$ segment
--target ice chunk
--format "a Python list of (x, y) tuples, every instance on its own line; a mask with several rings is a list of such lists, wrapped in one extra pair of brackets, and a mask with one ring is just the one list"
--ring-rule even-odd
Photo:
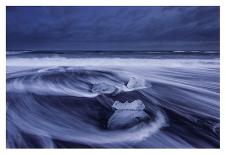
[(112, 107), (116, 109), (116, 110), (113, 115), (109, 118), (108, 123), (108, 128), (111, 129), (119, 129), (129, 127), (131, 127), (139, 123), (148, 119), (149, 119), (149, 115), (144, 111), (143, 111), (145, 108), (145, 106), (141, 100), (136, 100), (130, 103), (127, 101), (124, 103), (118, 102), (120, 101), (115, 101)]
[(116, 110), (114, 114), (109, 118), (108, 123), (108, 128), (111, 129), (117, 129), (128, 128), (133, 126), (139, 123), (148, 119), (149, 119), (149, 115), (145, 112), (142, 110)]
[(115, 87), (112, 85), (105, 83), (97, 83), (99, 84), (94, 84), (92, 88), (92, 92), (95, 93), (101, 93), (110, 94), (114, 92), (115, 90), (116, 92), (116, 87)]
[(113, 105), (111, 106), (116, 109), (132, 110), (144, 110), (145, 108), (145, 106), (141, 100), (134, 100), (134, 101), (130, 103), (127, 101), (124, 103), (118, 102), (120, 101), (115, 101)]
[(130, 89), (145, 88), (147, 87), (146, 84), (145, 80), (134, 78), (136, 77), (131, 77), (128, 82), (127, 84), (127, 88)]

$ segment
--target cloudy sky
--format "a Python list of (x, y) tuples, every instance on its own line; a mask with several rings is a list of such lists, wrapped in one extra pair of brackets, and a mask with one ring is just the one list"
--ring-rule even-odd
[(30, 49), (37, 50), (43, 50), (64, 49), (71, 50), (84, 49), (97, 50), (101, 49), (116, 50), (146, 49), (171, 50), (198, 49), (219, 49), (219, 33), (220, 29), (219, 24), (219, 7), (11, 7), (7, 7), (7, 50), (26, 50)]

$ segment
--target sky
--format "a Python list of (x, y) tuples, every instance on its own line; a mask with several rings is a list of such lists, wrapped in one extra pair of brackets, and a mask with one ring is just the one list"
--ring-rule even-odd
[(220, 8), (216, 6), (186, 7), (159, 7), (155, 6), (151, 7), (146, 6), (142, 7), (107, 7), (87, 6), (67, 7), (63, 6), (59, 7), (21, 7), (8, 6), (6, 12), (6, 42), (7, 50), (215, 50), (219, 49), (220, 31), (220, 18), (219, 16)]

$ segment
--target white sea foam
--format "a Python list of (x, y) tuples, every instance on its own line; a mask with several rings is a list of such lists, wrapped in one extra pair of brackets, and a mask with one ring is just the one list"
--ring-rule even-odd
[(41, 67), (62, 66), (75, 66), (86, 67), (90, 66), (109, 67), (118, 67), (123, 66), (129, 68), (139, 67), (146, 68), (166, 67), (170, 68), (179, 67), (185, 67), (185, 65), (189, 68), (206, 67), (209, 65), (219, 65), (219, 59), (145, 59), (125, 58), (66, 58), (60, 57), (62, 58), (7, 58), (6, 66), (19, 66), (30, 67), (28, 66), (37, 67)]
[(99, 93), (110, 94), (116, 91), (117, 88), (112, 85), (105, 83), (97, 83), (99, 84), (94, 84), (92, 90), (93, 93)]

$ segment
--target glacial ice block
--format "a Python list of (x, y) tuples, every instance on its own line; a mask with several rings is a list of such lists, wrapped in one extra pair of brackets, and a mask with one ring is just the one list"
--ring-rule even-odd
[(148, 119), (149, 119), (149, 115), (144, 111), (143, 111), (145, 108), (145, 106), (141, 100), (136, 100), (130, 103), (127, 101), (124, 103), (118, 102), (120, 101), (115, 101), (112, 107), (116, 109), (116, 110), (110, 118), (109, 117), (108, 124), (108, 128), (111, 129), (118, 129), (131, 127), (139, 123)]
[(111, 106), (114, 108), (118, 110), (120, 109), (123, 110), (123, 109), (126, 110), (144, 110), (145, 108), (145, 106), (141, 100), (134, 100), (134, 101), (130, 103), (127, 101), (124, 103), (118, 102), (120, 101), (115, 101), (113, 105)]
[(146, 84), (145, 80), (134, 78), (136, 77), (131, 77), (128, 82), (126, 86), (127, 86), (128, 89), (133, 89), (142, 88), (146, 88), (147, 87)]
[(149, 115), (145, 112), (142, 110), (135, 111), (133, 110), (116, 110), (114, 114), (109, 118), (108, 123), (108, 128), (111, 129), (117, 129), (128, 128), (133, 126), (139, 123), (148, 119), (149, 117)]

